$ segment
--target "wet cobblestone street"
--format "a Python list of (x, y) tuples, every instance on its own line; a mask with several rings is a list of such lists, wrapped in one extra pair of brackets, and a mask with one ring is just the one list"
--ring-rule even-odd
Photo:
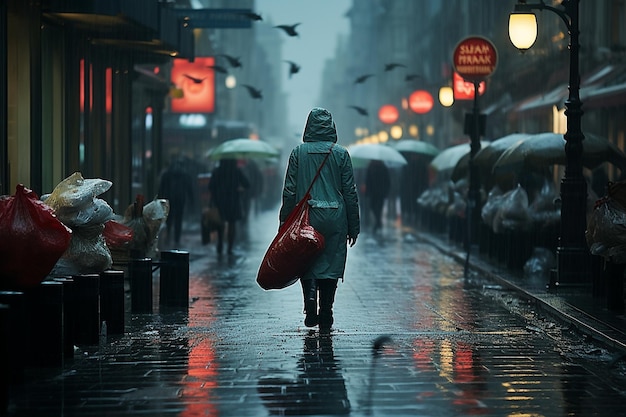
[[(63, 368), (26, 368), (24, 381), (11, 387), (8, 416), (265, 416), (269, 415), (436, 416), (626, 416), (626, 379), (620, 369), (623, 361), (611, 362), (618, 354), (549, 317), (545, 317), (511, 293), (475, 274), (469, 280), (464, 277), (462, 264), (394, 224), (387, 224), (381, 235), (362, 234), (354, 248), (349, 249), (345, 283), (339, 283), (335, 305), (335, 324), (329, 336), (304, 327), (299, 284), (280, 291), (263, 291), (255, 282), (256, 272), (264, 252), (277, 227), (275, 212), (266, 212), (252, 222), (234, 257), (217, 258), (213, 244), (201, 246), (199, 232), (187, 230), (183, 249), (190, 251), (190, 303), (188, 311), (158, 311), (158, 277), (155, 273), (154, 314), (127, 314), (125, 335), (104, 337), (98, 346), (79, 346), (74, 358), (66, 360)], [(381, 349), (372, 348), (377, 340)]]

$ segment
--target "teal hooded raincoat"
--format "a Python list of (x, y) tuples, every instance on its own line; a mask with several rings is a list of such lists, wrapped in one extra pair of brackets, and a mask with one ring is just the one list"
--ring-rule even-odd
[(360, 231), (359, 206), (351, 159), (347, 149), (337, 144), (337, 131), (331, 115), (326, 109), (314, 108), (309, 114), (303, 136), (303, 143), (294, 148), (290, 155), (282, 195), (282, 205), (279, 216), (281, 224), (286, 220), (289, 214), (305, 194), (325, 156), (332, 151), (312, 189), (310, 202), (310, 224), (324, 236), (325, 246), (323, 251), (302, 279), (336, 279), (344, 277), (348, 237), (356, 238)]

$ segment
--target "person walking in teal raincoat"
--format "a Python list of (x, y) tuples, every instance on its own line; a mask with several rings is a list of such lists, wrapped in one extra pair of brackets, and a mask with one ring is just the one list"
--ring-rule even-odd
[[(347, 247), (355, 244), (360, 231), (359, 204), (350, 155), (345, 148), (337, 144), (337, 131), (331, 114), (325, 109), (316, 107), (311, 110), (308, 116), (303, 135), (303, 143), (295, 147), (290, 154), (282, 195), (282, 204), (279, 215), (280, 223), (284, 223), (292, 210), (305, 194), (325, 156), (330, 152), (329, 157), (321, 171), (311, 190), (310, 211), (310, 224), (323, 235), (325, 240), (324, 250), (300, 280), (304, 297), (305, 325), (310, 328), (319, 324), (320, 330), (329, 331), (333, 323), (333, 306), (338, 280), (343, 279), (347, 255)], [(319, 293), (319, 312), (318, 309), (318, 291)]]

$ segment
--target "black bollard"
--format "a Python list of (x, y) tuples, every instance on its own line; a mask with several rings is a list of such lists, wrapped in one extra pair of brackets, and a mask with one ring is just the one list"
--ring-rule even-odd
[(606, 264), (607, 277), (606, 284), (606, 305), (608, 310), (619, 313), (624, 312), (624, 273), (626, 268), (626, 264), (608, 261)]
[(107, 334), (124, 334), (124, 315), (125, 311), (124, 302), (124, 272), (119, 270), (105, 270), (100, 275), (100, 322), (106, 322), (107, 330)]
[(161, 251), (160, 286), (160, 305), (166, 307), (188, 308), (189, 302), (189, 252), (177, 250)]
[(95, 345), (99, 343), (100, 324), (99, 313), (99, 284), (100, 278), (98, 274), (85, 274), (83, 275), (77, 275), (73, 276), (75, 284), (76, 294), (77, 300), (76, 304), (75, 325), (75, 340), (76, 344)]
[(19, 383), (23, 382), (24, 377), (25, 357), (25, 353), (23, 347), (25, 336), (26, 317), (25, 316), (25, 293), (18, 291), (0, 291), (0, 303), (4, 304), (9, 306), (8, 317), (8, 322), (10, 338), (6, 339), (8, 349), (10, 382)]
[(63, 284), (55, 281), (44, 281), (32, 290), (26, 293), (26, 301), (25, 305), (26, 317), (25, 345), (28, 357), (27, 365), (42, 367), (58, 367), (63, 365)]
[(11, 378), (10, 365), (11, 358), (9, 353), (10, 351), (9, 343), (10, 345), (10, 320), (9, 316), (10, 312), (10, 306), (6, 304), (0, 304), (0, 415), (5, 415), (8, 408), (8, 397), (10, 381)]
[(77, 297), (74, 279), (71, 277), (57, 277), (52, 280), (63, 283), (63, 301), (64, 305), (63, 312), (63, 316), (64, 358), (72, 358), (74, 355), (75, 331), (76, 326), (77, 304)]
[(131, 259), (129, 266), (129, 275), (131, 291), (131, 312), (136, 313), (152, 313), (153, 294), (152, 283), (152, 260), (149, 258), (142, 258), (138, 259)]

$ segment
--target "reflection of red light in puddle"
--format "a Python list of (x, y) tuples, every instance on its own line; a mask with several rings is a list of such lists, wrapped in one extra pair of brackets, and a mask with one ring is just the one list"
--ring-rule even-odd
[[(216, 406), (213, 391), (218, 385), (218, 365), (212, 338), (206, 332), (198, 331), (195, 337), (190, 337), (188, 342), (190, 347), (188, 358), (188, 371), (182, 382), (183, 386), (181, 397), (186, 407), (178, 416), (183, 417), (191, 417), (202, 416), (215, 417), (219, 415), (219, 411)], [(206, 327), (209, 317), (214, 317), (212, 304), (196, 303), (201, 307), (192, 306), (189, 310), (189, 324), (190, 328), (199, 327)], [(190, 292), (203, 298), (213, 292), (206, 284), (190, 281)]]
[(460, 385), (461, 389), (458, 393), (456, 398), (452, 401), (455, 406), (459, 406), (462, 410), (462, 415), (485, 415), (491, 413), (490, 409), (480, 400), (484, 392), (478, 385), (482, 382), (477, 372), (477, 366), (475, 362), (474, 353), (471, 346), (465, 343), (457, 343), (453, 360), (454, 378), (454, 382)]
[(426, 371), (431, 371), (434, 369), (432, 356), (435, 348), (435, 342), (431, 340), (424, 340), (416, 339), (414, 342), (414, 349), (413, 358), (415, 362), (416, 367), (421, 370)]
[(459, 343), (456, 348), (454, 363), (453, 363), (455, 374), (455, 381), (464, 383), (473, 381), (476, 377), (474, 373), (474, 366), (473, 353), (470, 347), (463, 344)]

